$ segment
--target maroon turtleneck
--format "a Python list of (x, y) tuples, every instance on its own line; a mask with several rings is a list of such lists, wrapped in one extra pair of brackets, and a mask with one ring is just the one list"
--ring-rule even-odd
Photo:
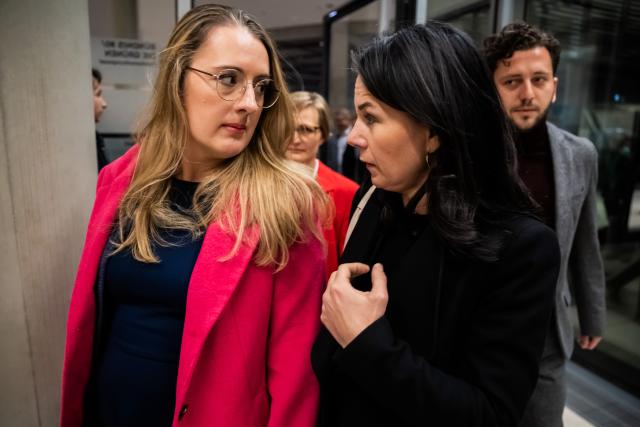
[(520, 177), (529, 190), (533, 199), (541, 206), (542, 210), (539, 214), (546, 225), (555, 229), (555, 189), (553, 167), (548, 130), (546, 126), (546, 120), (542, 119), (534, 127), (527, 131), (516, 130), (515, 137), (518, 159), (518, 170)]

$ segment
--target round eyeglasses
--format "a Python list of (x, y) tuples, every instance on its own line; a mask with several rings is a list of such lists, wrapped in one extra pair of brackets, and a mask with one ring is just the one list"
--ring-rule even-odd
[[(186, 67), (186, 69), (194, 71), (209, 77), (208, 81), (212, 83), (215, 81), (215, 87), (218, 95), (224, 100), (229, 101), (233, 101), (237, 100), (243, 96), (247, 87), (247, 80), (245, 75), (240, 70), (232, 69), (225, 69), (216, 74), (191, 67)], [(274, 105), (278, 99), (279, 93), (274, 81), (268, 78), (262, 78), (253, 82), (249, 82), (253, 88), (255, 101), (258, 106), (262, 108), (268, 108)]]
[(300, 136), (305, 137), (309, 136), (319, 130), (321, 128), (318, 126), (298, 125), (300, 126), (295, 127), (294, 131), (298, 133)]

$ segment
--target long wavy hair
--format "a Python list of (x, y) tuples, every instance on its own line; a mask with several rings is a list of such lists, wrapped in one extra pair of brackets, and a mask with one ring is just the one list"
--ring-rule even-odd
[(531, 212), (535, 205), (518, 176), (514, 142), (489, 70), (473, 41), (463, 32), (448, 24), (432, 21), (425, 24), (406, 27), (391, 35), (378, 38), (353, 54), (354, 66), (370, 93), (378, 99), (396, 109), (408, 113), (413, 119), (427, 127), (440, 138), (440, 147), (434, 154), (435, 160), (430, 170), (427, 186), (429, 197), (429, 214), (434, 231), (452, 251), (472, 258), (490, 261), (496, 259), (503, 240), (494, 233), (485, 235), (481, 227), (490, 224), (499, 224), (503, 218), (511, 212)]
[[(260, 236), (254, 260), (260, 266), (274, 265), (280, 270), (287, 263), (291, 244), (314, 236), (322, 241), (318, 223), (323, 221), (327, 200), (321, 188), (284, 157), (287, 143), (293, 132), (293, 108), (273, 42), (261, 25), (243, 11), (222, 5), (203, 5), (190, 10), (176, 25), (165, 48), (159, 55), (158, 73), (146, 116), (141, 122), (138, 132), (139, 154), (132, 181), (119, 207), (115, 252), (130, 249), (135, 259), (150, 263), (159, 261), (153, 250), (153, 244), (168, 245), (159, 232), (163, 228), (189, 230), (194, 237), (201, 235), (211, 223), (217, 223), (236, 238), (234, 247), (224, 259), (232, 257), (246, 239), (248, 228), (258, 225)], [(263, 110), (251, 141), (242, 152), (211, 171), (197, 187), (191, 212), (176, 212), (170, 208), (168, 197), (171, 177), (179, 171), (190, 134), (182, 96), (186, 68), (212, 28), (221, 26), (237, 26), (248, 29), (265, 47), (269, 57), (271, 77), (281, 93), (273, 107)]]

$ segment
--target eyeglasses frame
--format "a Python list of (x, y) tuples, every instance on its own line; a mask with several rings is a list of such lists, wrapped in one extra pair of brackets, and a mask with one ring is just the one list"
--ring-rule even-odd
[[(315, 126), (302, 125), (294, 127), (294, 132), (296, 132), (300, 135), (298, 136), (307, 137), (315, 133), (319, 130), (321, 130), (320, 126)], [(302, 127), (312, 129), (312, 131), (307, 133), (303, 132), (300, 132), (298, 129)]]
[[(268, 80), (272, 82), (273, 89), (276, 93), (273, 103), (267, 106), (261, 105), (260, 108), (267, 109), (273, 106), (277, 102), (279, 98), (280, 92), (275, 86), (275, 81), (269, 78), (260, 80), (258, 82), (248, 81), (244, 86), (239, 96), (235, 99), (227, 99), (222, 96), (218, 88), (219, 80), (219, 76), (230, 69), (226, 69), (221, 71), (217, 74), (212, 73), (189, 66), (188, 65), (185, 69), (197, 72), (208, 76), (215, 79), (216, 83), (216, 87), (215, 87), (217, 95), (222, 99), (229, 102), (234, 102), (241, 98), (246, 92), (247, 85), (250, 83), (254, 91), (254, 100), (255, 98), (255, 84)], [(257, 98), (256, 103), (257, 105)]]

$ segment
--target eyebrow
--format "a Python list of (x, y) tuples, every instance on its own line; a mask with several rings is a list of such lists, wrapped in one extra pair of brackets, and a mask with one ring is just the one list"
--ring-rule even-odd
[(521, 73), (510, 73), (512, 74), (507, 74), (499, 77), (500, 80), (507, 79), (519, 78), (523, 76), (522, 75)]
[[(244, 70), (236, 66), (232, 65), (221, 65), (217, 66), (211, 66), (215, 69), (219, 71), (223, 70), (227, 70), (229, 69), (238, 71), (244, 73), (242, 74), (246, 74)], [(271, 75), (268, 73), (266, 74), (260, 74), (255, 77), (259, 78), (267, 78), (272, 79)]]
[(359, 105), (358, 105), (357, 109), (360, 111), (363, 110), (368, 107), (373, 107), (373, 104), (371, 102), (367, 101), (363, 103)]
[[(511, 78), (519, 78), (523, 76), (523, 73), (511, 73), (500, 77), (500, 79)], [(541, 76), (539, 75), (548, 76), (552, 74), (552, 73), (545, 71), (543, 71), (539, 70), (541, 71), (536, 71), (532, 73), (535, 76)]]

